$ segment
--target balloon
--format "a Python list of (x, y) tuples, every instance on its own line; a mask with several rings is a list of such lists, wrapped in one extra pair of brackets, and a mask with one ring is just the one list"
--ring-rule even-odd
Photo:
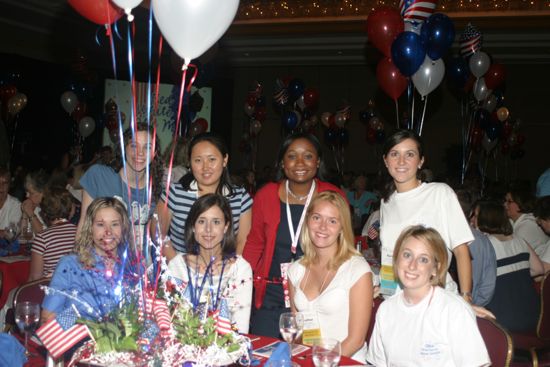
[(105, 104), (105, 112), (107, 113), (114, 112), (118, 110), (118, 107), (116, 103), (111, 97)]
[(252, 105), (248, 104), (248, 102), (245, 102), (244, 107), (244, 111), (246, 115), (251, 116), (252, 116), (255, 110), (255, 107)]
[(395, 100), (404, 92), (407, 86), (407, 80), (399, 71), (389, 58), (385, 58), (380, 60), (377, 66), (376, 75), (381, 88), (390, 97)]
[(198, 118), (193, 122), (201, 126), (201, 132), (205, 132), (209, 129), (208, 128), (209, 125), (207, 120), (203, 118)]
[(496, 89), (504, 83), (506, 76), (506, 69), (503, 64), (496, 63), (492, 63), (484, 76), (486, 85), (490, 89)]
[(493, 139), (489, 138), (489, 137), (486, 132), (484, 138), (483, 136), (482, 145), (483, 149), (487, 152), (491, 152), (496, 146), (498, 143), (498, 137)]
[(338, 113), (336, 114), (335, 115), (335, 123), (337, 127), (342, 128), (344, 127), (346, 122), (346, 118), (344, 114)]
[(25, 94), (21, 93), (17, 93), (12, 97), (8, 100), (7, 110), (11, 115), (15, 115), (17, 114), (26, 106), (27, 102), (27, 98)]
[(94, 119), (88, 116), (84, 116), (79, 122), (79, 131), (82, 137), (85, 138), (91, 135), (93, 132), (95, 128), (95, 123)]
[(494, 140), (498, 138), (501, 134), (502, 129), (502, 125), (497, 123), (497, 124), (491, 123), (485, 130), (487, 136), (490, 140)]
[(258, 98), (257, 96), (256, 102), (256, 106), (260, 106), (261, 107), (265, 106), (266, 102), (266, 100), (264, 96), (259, 96)]
[(142, 1), (143, 0), (112, 0), (116, 5), (123, 9), (126, 14), (127, 14), (127, 18), (129, 22), (133, 21), (134, 17), (131, 13), (131, 10), (139, 5)]
[(382, 6), (372, 11), (367, 18), (367, 28), (368, 40), (387, 57), (391, 57), (391, 50), (392, 44), (396, 38), (404, 29), (404, 24), (401, 18), (399, 11), (393, 8), (385, 6)]
[(484, 78), (478, 78), (474, 84), (473, 90), (474, 96), (475, 97), (477, 101), (482, 101), (488, 97), (491, 93), (491, 90), (486, 87), (484, 80)]
[(282, 122), (285, 127), (290, 130), (292, 130), (296, 128), (300, 121), (299, 120), (299, 116), (297, 112), (293, 111), (286, 111), (282, 116)]
[(376, 116), (376, 114), (372, 108), (369, 108), (359, 111), (359, 119), (360, 121), (365, 123), (369, 121), (372, 118)]
[(470, 73), (467, 62), (461, 57), (455, 56), (449, 60), (447, 67), (447, 74), (452, 84), (457, 88), (463, 88), (468, 80)]
[(376, 141), (376, 134), (377, 132), (375, 130), (368, 128), (366, 134), (366, 139), (367, 143), (372, 144), (374, 144)]
[(247, 96), (246, 100), (246, 104), (247, 104), (251, 106), (256, 106), (257, 100), (257, 98), (255, 94), (251, 93), (250, 92)]
[(445, 71), (445, 66), (443, 60), (439, 59), (434, 61), (427, 56), (426, 55), (425, 60), (416, 73), (412, 75), (412, 80), (416, 89), (417, 89), (421, 96), (424, 97), (433, 91), (441, 82), (443, 78)]
[(484, 130), (488, 127), (491, 120), (491, 116), (489, 112), (486, 110), (482, 108), (478, 108), (474, 113), (474, 117), (473, 119), (474, 123), (482, 129)]
[(189, 130), (189, 136), (192, 137), (193, 137), (203, 132), (202, 130), (202, 126), (201, 125), (196, 123), (197, 122), (194, 122), (190, 125)]
[(84, 102), (78, 102), (75, 108), (71, 114), (71, 116), (75, 121), (79, 122), (87, 113), (87, 104)]
[(509, 138), (511, 135), (513, 131), (513, 127), (511, 123), (510, 122), (506, 122), (503, 124), (502, 131), (502, 137), (505, 138)]
[(517, 134), (517, 138), (516, 145), (519, 146), (520, 146), (525, 143), (526, 138), (525, 135), (524, 135), (520, 133)]
[(301, 79), (297, 78), (294, 78), (289, 82), (287, 90), (291, 100), (296, 100), (301, 97), (304, 93), (304, 89), (305, 87), (304, 83)]
[(259, 120), (257, 121), (263, 122), (266, 120), (267, 116), (267, 111), (266, 107), (258, 107), (254, 113), (253, 114), (254, 119)]
[(117, 21), (121, 17), (123, 13), (122, 9), (112, 5), (110, 1), (101, 1), (79, 0), (68, 0), (68, 3), (82, 16), (95, 23), (100, 25), (111, 24)]
[(337, 130), (333, 128), (330, 128), (325, 131), (325, 140), (327, 144), (331, 146), (335, 144), (336, 144), (338, 138), (338, 134)]
[(120, 139), (119, 130), (117, 129), (112, 129), (114, 130), (110, 130), (109, 133), (110, 140), (115, 144), (119, 144), (120, 143)]
[(303, 97), (304, 99), (304, 104), (307, 108), (312, 109), (314, 109), (317, 105), (319, 101), (319, 91), (316, 89), (309, 88), (304, 91)]
[(253, 120), (251, 124), (250, 125), (250, 132), (252, 136), (256, 136), (261, 130), (262, 126), (262, 123), (261, 122), (257, 120)]
[(475, 77), (480, 78), (487, 72), (491, 64), (490, 57), (484, 52), (477, 52), (471, 56), (469, 62), (469, 67), (471, 72)]
[(338, 140), (340, 144), (340, 145), (344, 146), (348, 145), (349, 141), (349, 134), (347, 129), (343, 128), (341, 128), (338, 132)]
[(78, 103), (78, 101), (77, 97), (75, 93), (71, 91), (65, 91), (61, 96), (61, 104), (64, 110), (69, 114), (71, 114), (75, 109)]
[(500, 107), (497, 111), (497, 117), (499, 121), (503, 122), (508, 119), (509, 115), (509, 110), (505, 107)]
[(368, 128), (377, 131), (375, 130), (379, 130), (383, 129), (384, 126), (382, 121), (377, 117), (372, 117), (368, 122)]
[(392, 61), (404, 76), (411, 76), (416, 72), (424, 61), (426, 53), (426, 47), (421, 37), (413, 32), (401, 32), (394, 41), (391, 48)]
[(483, 106), (483, 108), (487, 110), (488, 112), (492, 112), (495, 110), (497, 103), (497, 97), (493, 94), (492, 94), (484, 101)]
[[(239, 5), (239, 0), (203, 0), (199, 1), (193, 0), (152, 0), (153, 11), (156, 22), (163, 36), (177, 54), (184, 59), (184, 63), (189, 63), (209, 49), (223, 35), (234, 19)], [(92, 3), (96, 1), (83, 0)]]
[(111, 131), (118, 128), (118, 118), (116, 113), (108, 113), (110, 114), (106, 114), (105, 125), (106, 128), (110, 131)]
[(376, 131), (376, 141), (378, 144), (382, 144), (384, 142), (386, 135), (384, 130), (380, 130)]
[(321, 120), (322, 124), (326, 127), (329, 127), (329, 123), (330, 117), (333, 115), (329, 112), (325, 112), (321, 114)]
[(453, 23), (447, 15), (441, 13), (437, 13), (432, 15), (426, 20), (422, 26), (420, 34), (426, 46), (426, 54), (433, 60), (440, 59), (447, 51), (453, 43), (455, 35), (455, 31)]
[(17, 87), (13, 85), (9, 84), (8, 85), (4, 85), (0, 87), (0, 100), (3, 104), (10, 100), (12, 97), (16, 95), (17, 91)]
[(504, 156), (505, 155), (509, 152), (510, 148), (510, 145), (506, 142), (503, 141), (501, 144), (501, 152)]

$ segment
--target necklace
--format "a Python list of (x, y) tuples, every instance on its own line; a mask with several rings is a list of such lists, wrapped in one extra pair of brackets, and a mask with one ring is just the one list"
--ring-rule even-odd
[(290, 196), (299, 201), (303, 201), (304, 200), (308, 197), (309, 193), (303, 196), (299, 196), (292, 192), (289, 186), (289, 182), (290, 181), (286, 180), (286, 186), (285, 184), (286, 192), (291, 195)]
[[(328, 276), (332, 270), (328, 269), (323, 279), (323, 281), (318, 291), (319, 295), (322, 293), (323, 289), (328, 278)], [(308, 268), (308, 270), (305, 277), (303, 289), (305, 289), (309, 278), (309, 274), (311, 273), (311, 268)]]

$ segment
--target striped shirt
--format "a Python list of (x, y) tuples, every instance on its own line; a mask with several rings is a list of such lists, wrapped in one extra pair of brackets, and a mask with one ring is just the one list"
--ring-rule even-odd
[[(196, 182), (192, 181), (190, 190), (184, 190), (182, 185), (178, 182), (170, 184), (168, 202), (164, 190), (160, 197), (163, 201), (168, 203), (168, 207), (172, 214), (172, 218), (168, 234), (175, 250), (182, 253), (186, 253), (184, 235), (185, 223), (191, 207), (197, 199)], [(226, 198), (229, 202), (232, 211), (233, 227), (236, 235), (239, 229), (240, 216), (251, 208), (252, 204), (252, 199), (243, 187), (233, 187), (233, 196)]]
[(33, 241), (32, 252), (42, 256), (43, 260), (43, 268), (42, 275), (43, 277), (50, 276), (55, 269), (61, 257), (71, 252), (74, 248), (76, 232), (77, 227), (69, 221), (61, 224), (52, 226), (37, 234)]

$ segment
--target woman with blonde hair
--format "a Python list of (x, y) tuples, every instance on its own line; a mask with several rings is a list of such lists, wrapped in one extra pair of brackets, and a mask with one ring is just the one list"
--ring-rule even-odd
[(304, 254), (302, 258), (291, 265), (288, 272), (291, 307), (292, 311), (303, 312), (308, 323), (304, 329), (317, 338), (332, 338), (341, 342), (342, 354), (364, 363), (366, 355), (366, 346), (365, 339), (369, 324), (373, 296), (372, 275), (368, 262), (353, 248), (354, 241), (348, 204), (338, 192), (326, 191), (315, 196), (307, 210), (306, 219), (301, 235), (301, 246)]
[(377, 366), (489, 366), (490, 360), (483, 340), (478, 329), (474, 312), (470, 305), (459, 295), (445, 288), (448, 258), (445, 241), (435, 229), (417, 225), (405, 229), (398, 238), (393, 253), (393, 268), (395, 277), (400, 283), (402, 291), (398, 292), (381, 304), (376, 315), (375, 325), (369, 346), (367, 361)]

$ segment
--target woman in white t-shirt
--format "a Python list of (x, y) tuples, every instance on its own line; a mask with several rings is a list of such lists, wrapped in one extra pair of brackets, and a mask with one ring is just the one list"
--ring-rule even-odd
[[(416, 176), (424, 163), (423, 144), (421, 138), (414, 132), (407, 130), (400, 130), (388, 138), (384, 146), (383, 159), (390, 177), (382, 197), (380, 213), (380, 238), (382, 247), (381, 292), (385, 294), (393, 294), (397, 287), (397, 283), (393, 276), (392, 266), (393, 262), (393, 251), (397, 238), (403, 229), (411, 225), (423, 225), (436, 229), (442, 237), (446, 245), (449, 260), (452, 252), (456, 258), (461, 295), (471, 303), (472, 278), (471, 261), (467, 244), (474, 240), (469, 226), (454, 192), (448, 185), (441, 183), (424, 183)], [(449, 290), (457, 290), (456, 284), (449, 276), (446, 283)]]
[(490, 366), (490, 360), (483, 340), (478, 329), (475, 316), (469, 304), (456, 294), (444, 289), (447, 270), (447, 251), (444, 241), (436, 230), (422, 226), (412, 226), (405, 230), (397, 239), (393, 259), (393, 270), (403, 290), (397, 293), (382, 303), (377, 311), (375, 324), (369, 347), (367, 361), (378, 367), (391, 366), (421, 366), (425, 367), (438, 366)]
[(293, 263), (288, 270), (289, 288), (292, 311), (303, 312), (307, 322), (304, 326), (304, 339), (307, 334), (312, 339), (323, 337), (333, 338), (341, 342), (343, 355), (364, 363), (366, 356), (366, 345), (365, 341), (371, 314), (373, 290), (371, 270), (367, 262), (353, 247), (354, 240), (348, 203), (335, 191), (324, 191), (314, 198), (307, 210), (306, 219), (301, 235), (301, 246), (305, 255), (299, 260)]

